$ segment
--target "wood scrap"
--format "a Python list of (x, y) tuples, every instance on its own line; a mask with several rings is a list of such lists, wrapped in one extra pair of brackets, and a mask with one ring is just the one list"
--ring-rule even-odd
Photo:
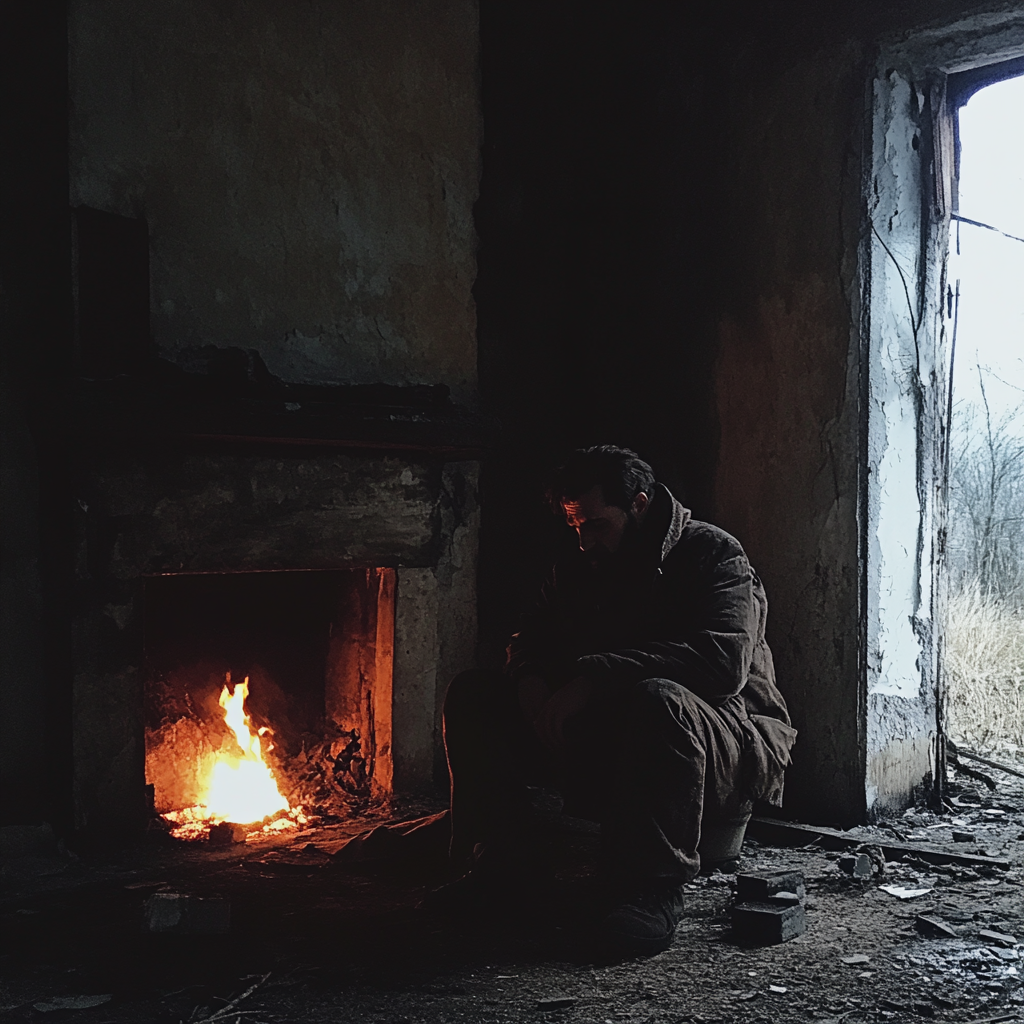
[(965, 758), (982, 764), (986, 766), (1020, 778), (1024, 778), (1024, 771), (1006, 765), (1001, 763), (959, 748), (957, 748), (957, 753), (958, 757)]
[[(751, 818), (746, 834), (765, 842), (804, 843), (811, 837), (817, 837), (824, 848), (842, 849), (861, 846), (865, 841), (864, 836), (854, 836), (836, 829), (755, 816)], [(879, 848), (888, 860), (900, 860), (908, 853), (932, 864), (956, 864), (967, 867), (987, 867), (1008, 870), (1011, 862), (1006, 858), (971, 854), (949, 850), (937, 845), (926, 843), (880, 841), (871, 843)]]
[(192, 1019), (191, 1024), (207, 1024), (211, 1022), (224, 1020), (230, 1016), (249, 1012), (237, 1010), (241, 1003), (247, 999), (269, 979), (271, 975), (269, 972), (260, 978), (240, 995), (212, 1014), (208, 1016)]

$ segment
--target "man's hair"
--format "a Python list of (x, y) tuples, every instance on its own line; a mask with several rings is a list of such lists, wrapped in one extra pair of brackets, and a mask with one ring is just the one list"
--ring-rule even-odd
[(631, 507), (636, 496), (642, 492), (651, 496), (655, 481), (652, 468), (631, 450), (609, 445), (603, 445), (572, 451), (565, 463), (554, 472), (548, 491), (548, 498), (554, 511), (561, 512), (563, 501), (575, 499), (600, 484), (605, 503), (619, 508), (631, 514)]

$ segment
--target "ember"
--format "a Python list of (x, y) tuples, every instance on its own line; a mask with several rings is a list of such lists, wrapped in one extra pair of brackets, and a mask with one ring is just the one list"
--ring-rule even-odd
[(237, 750), (219, 751), (203, 784), (203, 793), (198, 804), (164, 814), (163, 818), (175, 826), (170, 834), (183, 839), (199, 839), (207, 835), (212, 824), (225, 821), (253, 825), (252, 833), (273, 832), (294, 828), (306, 821), (301, 807), (290, 807), (288, 801), (281, 793), (273, 772), (264, 759), (261, 738), (270, 735), (267, 727), (255, 731), (245, 705), (249, 692), (249, 678), (231, 688), (230, 672), (226, 674), (226, 682), (219, 699), (226, 723), (235, 737)]

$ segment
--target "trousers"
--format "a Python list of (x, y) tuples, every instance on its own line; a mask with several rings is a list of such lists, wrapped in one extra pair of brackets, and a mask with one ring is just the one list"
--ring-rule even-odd
[(593, 702), (567, 724), (565, 749), (553, 756), (540, 745), (520, 709), (514, 685), (501, 674), (474, 670), (457, 675), (448, 689), (443, 712), (444, 737), (451, 783), (452, 860), (467, 862), (476, 846), (513, 847), (521, 838), (529, 809), (529, 785), (553, 785), (563, 793), (566, 812), (600, 822), (604, 868), (615, 878), (638, 883), (684, 883), (696, 876), (700, 868), (698, 849), (704, 817), (731, 818), (750, 810), (745, 786), (747, 733), (742, 726), (747, 713), (741, 695), (713, 708), (677, 682), (654, 678), (614, 690)]

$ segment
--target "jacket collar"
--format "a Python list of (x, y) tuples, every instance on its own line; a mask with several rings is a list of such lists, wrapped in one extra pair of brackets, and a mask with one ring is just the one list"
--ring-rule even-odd
[(656, 550), (659, 564), (664, 561), (679, 541), (691, 518), (690, 510), (686, 509), (663, 484), (655, 483), (650, 510), (640, 530), (653, 552)]

